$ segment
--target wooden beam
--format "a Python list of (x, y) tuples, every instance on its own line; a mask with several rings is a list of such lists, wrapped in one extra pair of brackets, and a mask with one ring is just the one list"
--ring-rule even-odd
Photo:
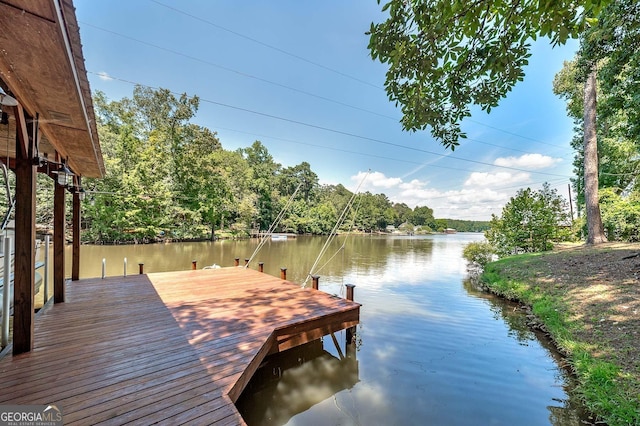
[(36, 180), (36, 168), (28, 153), (33, 151), (32, 143), (34, 139), (32, 134), (33, 126), (26, 126), (26, 118), (21, 106), (15, 108), (19, 112), (17, 116), (16, 152), (15, 168), (16, 182), (15, 231), (14, 291), (13, 355), (31, 351), (33, 346), (34, 319), (35, 267), (35, 202)]
[(16, 140), (21, 142), (16, 144), (16, 156), (19, 151), (24, 158), (28, 157), (30, 142), (33, 138), (33, 134), (30, 133), (26, 124), (26, 113), (23, 108), (19, 103), (14, 109), (15, 110), (16, 124)]
[(54, 266), (54, 274), (53, 278), (54, 284), (54, 303), (63, 303), (65, 300), (65, 273), (64, 269), (65, 261), (65, 190), (64, 186), (58, 184), (57, 180), (54, 180), (54, 258), (53, 262)]
[[(72, 235), (72, 280), (75, 281), (79, 280), (80, 260), (80, 235), (81, 213), (80, 193), (77, 190), (73, 192), (73, 207), (72, 205), (73, 212)], [(77, 177), (78, 189), (81, 185), (80, 177)]]

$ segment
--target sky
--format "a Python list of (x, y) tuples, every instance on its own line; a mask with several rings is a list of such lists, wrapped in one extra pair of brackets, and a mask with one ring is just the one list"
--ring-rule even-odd
[(431, 137), (428, 130), (414, 133), (402, 131), (400, 111), (384, 92), (386, 66), (370, 59), (366, 32), (372, 23), (384, 21), (385, 15), (375, 0), (276, 1), (140, 0), (74, 0), (91, 90), (101, 90), (111, 101), (132, 96), (135, 83), (200, 97), (200, 107), (192, 122), (216, 131), (224, 149), (246, 148), (258, 139), (267, 147), (274, 160), (286, 167), (308, 162), (322, 184), (344, 184), (348, 189), (384, 193), (393, 202), (432, 208), (436, 218), (490, 220), (521, 188), (539, 189), (545, 181), (567, 198), (572, 169), (573, 151), (570, 146), (574, 125), (566, 113), (564, 102), (552, 93), (553, 77), (576, 52), (576, 41), (553, 49), (547, 39), (535, 41), (525, 77), (489, 115), (477, 108), (461, 126), (468, 136), (453, 153)]

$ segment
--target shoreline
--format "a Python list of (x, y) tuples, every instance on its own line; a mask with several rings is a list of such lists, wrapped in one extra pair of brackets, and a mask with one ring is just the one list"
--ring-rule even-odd
[(488, 264), (478, 280), (486, 290), (506, 299), (526, 305), (529, 326), (548, 335), (560, 353), (564, 355), (577, 380), (577, 393), (587, 409), (598, 418), (593, 424), (624, 425), (640, 425), (640, 318), (640, 262), (635, 254), (640, 253), (640, 244), (607, 243), (599, 246), (562, 246), (552, 252), (520, 255), (506, 258)]

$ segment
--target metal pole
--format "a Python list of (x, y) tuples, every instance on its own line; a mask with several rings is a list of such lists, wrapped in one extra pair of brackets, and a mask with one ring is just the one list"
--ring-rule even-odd
[(127, 275), (127, 259), (125, 256), (124, 261), (124, 277), (128, 276)]
[(49, 255), (50, 239), (50, 235), (45, 235), (44, 267), (44, 303), (46, 304), (49, 299)]
[(104, 257), (102, 260), (102, 279), (104, 279), (106, 275), (106, 260)]
[(4, 271), (3, 282), (4, 286), (3, 295), (2, 328), (1, 342), (3, 347), (8, 346), (9, 334), (9, 321), (11, 290), (10, 276), (11, 260), (11, 238), (6, 236), (4, 247)]

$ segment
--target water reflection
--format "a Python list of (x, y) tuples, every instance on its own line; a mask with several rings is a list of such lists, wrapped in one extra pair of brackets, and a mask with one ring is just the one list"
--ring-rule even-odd
[[(311, 348), (312, 355), (296, 355), (291, 362), (272, 359), (281, 368), (276, 375), (243, 396), (249, 424), (350, 424), (543, 425), (567, 426), (580, 424), (579, 414), (568, 398), (569, 381), (553, 350), (526, 327), (526, 318), (513, 307), (476, 290), (466, 282), (466, 263), (460, 255), (466, 242), (483, 239), (478, 233), (419, 237), (340, 237), (328, 251), (334, 258), (320, 273), (320, 289), (329, 293), (343, 295), (344, 283), (356, 284), (355, 299), (363, 304), (358, 334), (361, 344), (356, 365), (345, 365), (330, 339), (320, 348)], [(107, 258), (107, 275), (122, 275), (123, 257), (128, 257), (129, 273), (137, 273), (137, 262), (144, 262), (146, 272), (189, 269), (193, 259), (201, 266), (213, 264), (231, 266), (236, 256), (243, 260), (251, 255), (258, 241), (225, 241), (212, 243), (192, 243), (139, 246), (82, 246), (81, 277), (100, 277), (101, 259)], [(326, 240), (320, 237), (301, 237), (293, 240), (268, 243), (255, 260), (265, 262), (265, 273), (278, 276), (281, 267), (288, 267), (288, 279), (302, 283)], [(336, 333), (339, 341), (344, 342), (344, 334)], [(265, 375), (274, 375), (272, 366)]]
[[(347, 345), (344, 356), (340, 350), (340, 356), (336, 357), (324, 349), (324, 342), (320, 339), (267, 358), (252, 378), (236, 405), (247, 423), (251, 425), (282, 425), (298, 414), (344, 390), (351, 389), (359, 380), (358, 363), (354, 344)], [(325, 338), (329, 343), (332, 339)]]

